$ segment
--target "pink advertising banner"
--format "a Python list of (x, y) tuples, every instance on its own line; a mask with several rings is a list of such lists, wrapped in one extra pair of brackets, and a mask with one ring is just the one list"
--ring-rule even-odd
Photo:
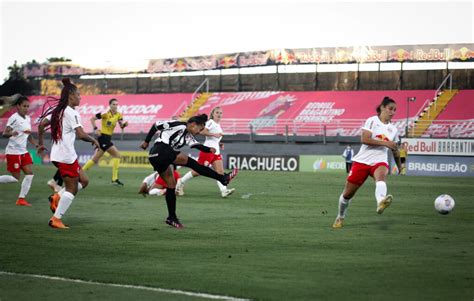
[[(375, 108), (386, 95), (392, 98), (397, 102), (397, 112), (392, 121), (403, 135), (408, 114), (410, 125), (428, 101), (434, 97), (435, 90), (406, 90), (402, 91), (342, 91), (286, 92), (269, 91), (255, 92), (212, 93), (205, 104), (197, 112), (209, 114), (213, 107), (220, 106), (224, 112), (221, 124), (226, 134), (247, 134), (251, 130), (258, 134), (281, 134), (316, 135), (325, 134), (329, 136), (341, 135), (346, 136), (360, 135), (362, 123), (368, 118), (376, 114)], [(146, 133), (152, 123), (158, 120), (168, 120), (181, 114), (191, 102), (192, 94), (140, 94), (136, 95), (103, 95), (83, 96), (78, 110), (82, 118), (82, 123), (86, 131), (91, 132), (90, 118), (95, 114), (106, 112), (108, 108), (108, 101), (112, 98), (119, 99), (119, 109), (130, 126), (125, 129), (125, 133)], [(474, 137), (474, 90), (465, 90), (459, 92), (426, 133), (435, 137), (447, 137), (449, 132), (452, 137)], [(32, 119), (36, 121), (46, 100), (46, 96), (31, 96), (30, 112)], [(16, 111), (12, 109), (0, 118), (0, 131), (4, 128), (7, 118)], [(417, 98), (414, 103), (406, 100), (413, 97)], [(32, 130), (36, 131), (38, 127), (34, 126)], [(120, 133), (118, 126), (115, 132)]]
[[(92, 126), (89, 118), (98, 113), (105, 113), (108, 109), (108, 104), (110, 99), (115, 98), (119, 100), (119, 110), (123, 115), (125, 121), (128, 121), (129, 126), (125, 128), (125, 133), (147, 133), (151, 124), (159, 120), (170, 120), (174, 115), (178, 115), (185, 110), (191, 101), (191, 94), (181, 93), (179, 94), (152, 94), (118, 95), (90, 95), (82, 96), (81, 105), (75, 109), (80, 113), (83, 126), (86, 132), (92, 132)], [(30, 115), (33, 123), (40, 116), (43, 106), (46, 101), (47, 96), (31, 96)], [(16, 109), (13, 109), (4, 114), (0, 120), (0, 129), (3, 129), (8, 117), (14, 113)], [(114, 133), (120, 133), (120, 129), (117, 125)], [(37, 126), (33, 124), (33, 131), (37, 132)], [(95, 123), (99, 126), (99, 121)]]
[(315, 129), (322, 126), (326, 126), (328, 135), (358, 135), (364, 120), (376, 114), (375, 110), (377, 106), (386, 95), (392, 98), (397, 102), (397, 113), (393, 121), (401, 130), (405, 127), (407, 114), (407, 98), (416, 97), (417, 101), (409, 103), (409, 117), (413, 118), (427, 99), (431, 99), (434, 95), (434, 90), (412, 90), (408, 91), (346, 91), (296, 92), (253, 92), (231, 93), (213, 93), (205, 105), (201, 107), (200, 113), (209, 113), (213, 107), (219, 106), (224, 110), (222, 125), (225, 131), (226, 126), (232, 133), (235, 126), (234, 120), (239, 119), (249, 120), (247, 125), (241, 125), (240, 131), (249, 132), (250, 127), (255, 133), (270, 133), (274, 131), (285, 134), (285, 125), (306, 135), (316, 134)]

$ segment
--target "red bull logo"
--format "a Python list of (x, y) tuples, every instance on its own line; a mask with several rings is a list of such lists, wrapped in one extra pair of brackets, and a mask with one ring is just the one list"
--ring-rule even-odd
[(390, 139), (386, 136), (383, 134), (378, 134), (380, 135), (376, 135), (375, 138), (376, 139), (382, 141), (390, 141)]

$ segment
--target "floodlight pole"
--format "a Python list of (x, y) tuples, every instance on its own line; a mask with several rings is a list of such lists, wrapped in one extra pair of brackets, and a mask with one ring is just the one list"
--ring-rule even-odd
[(406, 120), (406, 132), (405, 137), (408, 138), (409, 130), (409, 104), (411, 102), (409, 101), (414, 102), (416, 101), (416, 97), (407, 97), (407, 106), (406, 113), (407, 111)]

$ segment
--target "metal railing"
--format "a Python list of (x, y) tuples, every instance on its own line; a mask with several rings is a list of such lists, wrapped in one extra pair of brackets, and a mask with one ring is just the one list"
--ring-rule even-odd
[[(260, 119), (223, 119), (220, 124), (225, 134), (229, 135), (240, 134), (273, 135), (316, 136), (359, 136), (361, 133), (361, 128), (366, 120), (364, 119), (356, 119), (334, 120), (330, 122), (308, 122), (296, 121), (292, 119), (280, 119), (276, 120), (268, 119)], [(426, 135), (436, 137), (455, 137), (474, 138), (474, 120), (426, 120), (420, 122), (432, 125), (425, 131)], [(404, 136), (406, 129), (406, 120), (399, 119), (392, 122), (398, 128), (400, 136)], [(413, 125), (415, 119), (410, 119), (410, 123)], [(415, 133), (412, 125), (411, 134)]]
[(197, 87), (193, 93), (191, 98), (191, 102), (193, 102), (194, 101), (196, 96), (204, 85), (206, 85), (206, 86), (205, 90), (207, 94), (209, 91), (209, 79), (207, 78), (205, 78), (201, 84)]
[(435, 92), (434, 98), (436, 98), (441, 89), (445, 86), (447, 81), (449, 80), (449, 91), (453, 90), (452, 89), (452, 75), (450, 72), (444, 79), (443, 81)]
[(443, 89), (444, 85), (445, 87), (447, 82), (449, 79), (449, 90), (451, 93), (452, 89), (452, 76), (450, 72), (444, 79), (443, 81), (435, 92), (434, 100), (434, 107), (436, 111), (437, 109), (437, 103), (438, 97), (442, 94), (441, 89)]
[[(327, 122), (306, 122), (289, 119), (229, 119), (225, 118), (220, 123), (225, 135), (247, 134), (262, 135), (299, 136), (360, 136), (365, 119), (356, 119), (334, 120)], [(424, 136), (444, 138), (474, 138), (474, 119), (468, 120), (426, 120), (417, 122), (423, 124), (431, 124), (426, 131), (420, 135)], [(127, 133), (132, 134), (142, 133), (147, 129), (142, 128), (144, 124), (152, 123), (153, 120), (138, 124), (132, 123), (127, 129)], [(402, 119), (392, 121), (399, 131), (399, 136), (405, 136), (406, 121)], [(414, 136), (415, 132), (413, 126), (414, 120), (410, 118), (410, 136)], [(8, 118), (0, 118), (0, 129), (4, 129)], [(33, 126), (33, 132), (37, 132), (37, 127)]]

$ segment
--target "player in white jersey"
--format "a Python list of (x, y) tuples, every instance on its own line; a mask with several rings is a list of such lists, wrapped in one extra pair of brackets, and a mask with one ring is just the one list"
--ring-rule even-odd
[(401, 166), (397, 144), (399, 139), (397, 128), (390, 122), (397, 109), (395, 101), (386, 96), (376, 110), (378, 115), (371, 117), (367, 120), (362, 128), (362, 134), (361, 139), (362, 145), (358, 153), (353, 159), (353, 164), (345, 185), (344, 190), (339, 199), (339, 207), (338, 214), (332, 228), (339, 228), (343, 227), (345, 216), (349, 205), (356, 192), (365, 181), (369, 175), (373, 177), (376, 183), (375, 196), (377, 203), (376, 213), (381, 214), (391, 203), (394, 196), (387, 194), (386, 178), (389, 172), (388, 157), (388, 150), (392, 150), (398, 169), (401, 170)]
[[(216, 149), (216, 153), (207, 153), (200, 150), (198, 161), (199, 164), (206, 166), (212, 166), (215, 171), (220, 174), (224, 174), (224, 170), (222, 158), (220, 151), (223, 146), (221, 140), (223, 136), (223, 132), (220, 123), (223, 113), (222, 109), (219, 107), (215, 107), (210, 114), (210, 118), (206, 123), (204, 130), (199, 133), (207, 138), (204, 143), (205, 146)], [(176, 189), (178, 195), (184, 195), (184, 184), (191, 179), (199, 175), (196, 171), (192, 170), (187, 173), (177, 182)], [(230, 195), (235, 191), (235, 188), (229, 189), (218, 181), (216, 181), (221, 193), (221, 197), (225, 198)]]
[(8, 119), (6, 127), (3, 133), (3, 137), (10, 138), (5, 151), (7, 162), (7, 169), (12, 175), (4, 175), (0, 176), (0, 183), (15, 183), (19, 181), (21, 172), (22, 170), (25, 175), (23, 179), (19, 196), (16, 202), (16, 205), (21, 206), (31, 206), (31, 204), (25, 199), (30, 189), (33, 177), (34, 177), (32, 170), (32, 159), (27, 149), (27, 143), (28, 141), (36, 147), (38, 147), (38, 144), (31, 134), (31, 118), (27, 115), (30, 104), (28, 98), (24, 96), (20, 96), (15, 103), (17, 111)]
[(50, 156), (52, 162), (58, 168), (65, 185), (64, 189), (50, 199), (50, 207), (54, 214), (49, 221), (48, 225), (54, 228), (65, 229), (69, 227), (64, 225), (61, 219), (70, 206), (78, 191), (84, 188), (88, 185), (88, 178), (78, 163), (74, 143), (77, 135), (81, 140), (91, 142), (97, 149), (99, 145), (97, 141), (84, 132), (81, 123), (81, 119), (79, 114), (74, 108), (79, 105), (81, 100), (79, 92), (77, 88), (67, 77), (62, 80), (64, 86), (62, 90), (60, 99), (50, 98), (50, 100), (57, 102), (42, 113), (40, 118), (39, 133), (39, 141), (41, 148), (43, 145), (43, 137), (45, 129), (49, 124), (51, 127), (51, 136), (53, 141)]

